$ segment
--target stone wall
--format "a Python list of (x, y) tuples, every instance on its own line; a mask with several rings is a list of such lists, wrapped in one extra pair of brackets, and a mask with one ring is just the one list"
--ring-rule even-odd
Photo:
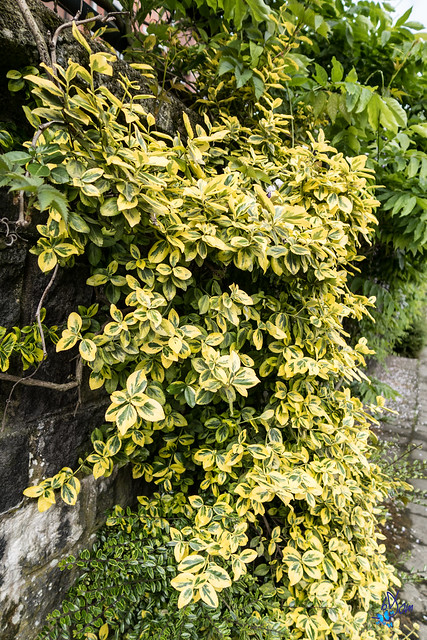
[[(115, 504), (131, 504), (145, 489), (140, 481), (133, 481), (128, 469), (120, 469), (107, 479), (96, 481), (91, 477), (83, 479), (79, 501), (75, 507), (58, 504), (45, 513), (38, 513), (36, 501), (24, 498), (22, 492), (25, 487), (57, 472), (62, 466), (73, 466), (88, 447), (88, 437), (93, 428), (103, 422), (103, 416), (108, 400), (106, 394), (89, 392), (84, 378), (80, 400), (77, 388), (64, 391), (18, 385), (8, 406), (6, 423), (0, 433), (0, 640), (33, 640), (47, 613), (57, 605), (73, 577), (69, 572), (61, 572), (57, 566), (60, 559), (90, 544), (97, 529), (105, 520), (106, 511)], [(5, 243), (5, 227), (0, 221), (0, 326), (22, 326), (33, 322), (37, 305), (50, 277), (39, 272), (36, 257), (28, 253), (36, 238), (35, 225), (20, 232), (22, 238), (9, 247)], [(38, 63), (38, 53), (33, 38), (21, 16), (14, 0), (0, 0), (0, 122), (13, 122), (22, 130), (26, 125), (21, 106), (22, 95), (8, 93), (5, 75), (8, 69)], [(81, 285), (87, 278), (86, 266), (83, 261), (72, 270), (60, 270), (44, 304), (47, 310), (46, 325), (61, 324), (78, 304), (90, 305), (93, 301), (94, 290)], [(58, 355), (51, 346), (48, 359), (36, 373), (36, 379), (58, 383), (67, 383), (75, 377), (75, 349)], [(183, 105), (172, 95), (169, 101), (158, 105), (154, 99), (146, 102), (147, 108), (155, 113), (159, 129), (171, 133), (181, 128)], [(61, 21), (38, 0), (27, 0), (45, 38)], [(68, 30), (63, 33), (58, 49), (58, 61), (63, 64), (71, 57), (84, 63), (85, 53), (75, 44)], [(17, 208), (11, 196), (3, 190), (0, 194), (0, 219), (16, 220)], [(13, 384), (0, 379), (0, 420)], [(116, 66), (134, 78), (139, 75), (120, 61)], [(21, 375), (20, 367), (16, 368), (7, 373)], [(114, 79), (110, 88), (114, 90)]]
[[(45, 513), (38, 513), (36, 501), (23, 497), (23, 489), (44, 477), (52, 475), (65, 466), (73, 466), (88, 447), (88, 437), (92, 429), (103, 422), (103, 416), (108, 400), (107, 395), (90, 393), (84, 379), (80, 401), (77, 388), (64, 391), (18, 385), (9, 404), (4, 427), (0, 433), (0, 640), (33, 640), (47, 612), (53, 609), (74, 577), (68, 572), (61, 572), (56, 565), (61, 558), (90, 544), (98, 527), (105, 521), (106, 511), (117, 503), (130, 505), (143, 490), (141, 483), (132, 480), (129, 470), (124, 469), (99, 482), (90, 477), (83, 479), (80, 499), (75, 507), (58, 504)], [(31, 230), (13, 246), (0, 248), (0, 326), (20, 326), (33, 321), (37, 304), (49, 278), (38, 270), (36, 256), (27, 253), (34, 241)], [(85, 281), (85, 268), (82, 264), (72, 271), (60, 271), (46, 300), (47, 324), (62, 323), (67, 314), (79, 304), (91, 304), (93, 291), (88, 287), (83, 289), (77, 284)], [(75, 374), (75, 351), (56, 354), (51, 346), (47, 361), (36, 374), (37, 379), (59, 383), (71, 381)], [(17, 213), (9, 195), (0, 193), (0, 217), (15, 218)], [(13, 383), (0, 380), (0, 416), (3, 411)], [(13, 373), (20, 374), (18, 367)]]

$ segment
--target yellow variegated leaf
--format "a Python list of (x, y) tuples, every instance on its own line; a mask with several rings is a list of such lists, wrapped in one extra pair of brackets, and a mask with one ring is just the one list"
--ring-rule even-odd
[(97, 348), (93, 341), (89, 339), (85, 339), (80, 342), (79, 349), (80, 354), (83, 359), (91, 362), (95, 360)]
[(180, 593), (178, 600), (178, 609), (181, 609), (192, 601), (194, 593), (192, 586), (188, 586), (181, 590)]
[(313, 550), (308, 550), (303, 554), (302, 559), (303, 564), (307, 566), (312, 567), (319, 565), (322, 561), (324, 556), (322, 555), (324, 554), (319, 551)]
[(80, 490), (80, 481), (75, 477), (73, 476), (68, 479), (68, 481), (62, 485), (61, 490), (61, 498), (66, 504), (73, 505), (76, 503), (78, 494)]
[(105, 623), (100, 627), (99, 632), (99, 640), (107, 640), (109, 633), (109, 627), (107, 623)]
[(128, 429), (136, 423), (138, 415), (135, 408), (132, 404), (129, 403), (124, 405), (119, 405), (111, 404), (107, 410), (105, 416), (106, 421), (115, 421), (119, 430), (121, 435), (124, 435)]
[(218, 597), (214, 587), (208, 582), (204, 584), (199, 588), (200, 598), (209, 606), (213, 608), (217, 608), (219, 604)]
[(232, 582), (229, 575), (226, 570), (214, 563), (209, 563), (206, 572), (209, 582), (216, 590), (220, 590), (231, 586)]
[(56, 266), (57, 262), (57, 257), (55, 252), (51, 249), (43, 251), (38, 258), (38, 263), (39, 267), (43, 272), (47, 272), (51, 270)]
[(254, 561), (257, 557), (258, 556), (257, 551), (250, 549), (245, 549), (239, 556), (241, 560), (245, 563), (249, 563)]
[(45, 491), (43, 495), (38, 498), (38, 511), (43, 512), (51, 508), (56, 502), (54, 490), (50, 489)]
[(23, 492), (24, 495), (31, 498), (39, 497), (44, 491), (44, 489), (42, 485), (34, 485), (36, 486), (27, 487)]
[(184, 559), (178, 566), (178, 571), (185, 572), (196, 573), (202, 569), (205, 566), (206, 560), (203, 556), (196, 554), (191, 554)]
[(194, 574), (187, 572), (183, 572), (174, 577), (171, 581), (171, 585), (178, 590), (182, 590), (188, 588), (193, 588), (194, 583), (196, 578)]
[(290, 583), (291, 586), (299, 583), (303, 578), (303, 569), (301, 564), (299, 563), (294, 562), (289, 564), (288, 571), (288, 575)]

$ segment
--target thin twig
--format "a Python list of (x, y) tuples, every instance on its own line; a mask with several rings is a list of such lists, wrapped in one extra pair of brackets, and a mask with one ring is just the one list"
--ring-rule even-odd
[(45, 63), (47, 66), (51, 66), (51, 60), (49, 54), (48, 48), (41, 32), (38, 25), (33, 16), (27, 4), (26, 0), (16, 0), (19, 8), (27, 25), (34, 37), (41, 61)]
[(30, 220), (26, 220), (25, 211), (25, 207), (24, 192), (22, 189), (19, 193), (18, 197), (19, 203), (19, 210), (17, 224), (18, 227), (23, 227), (28, 226)]
[(63, 29), (70, 28), (75, 24), (77, 26), (94, 22), (103, 23), (108, 23), (114, 21), (115, 16), (122, 15), (127, 15), (130, 13), (126, 11), (119, 11), (115, 12), (112, 12), (103, 16), (98, 15), (94, 17), (81, 20), (74, 19), (66, 23), (61, 24), (56, 30), (50, 43), (50, 48), (53, 70), (54, 74), (57, 75), (56, 64), (57, 58), (56, 51), (59, 35)]
[[(117, 6), (116, 8), (111, 0), (100, 0), (96, 2), (96, 4), (103, 9), (108, 13), (118, 12), (117, 11)], [(116, 21), (118, 26), (123, 33), (126, 29), (126, 26), (124, 21), (119, 18)], [(126, 13), (130, 15), (130, 12), (124, 12)], [(97, 12), (101, 17), (103, 16)]]
[(53, 120), (47, 122), (40, 125), (39, 126), (36, 132), (33, 137), (31, 145), (34, 149), (36, 146), (36, 144), (41, 134), (49, 127), (54, 124), (64, 124), (64, 122), (59, 120)]
[(78, 387), (78, 399), (75, 408), (74, 412), (74, 416), (76, 416), (78, 409), (81, 404), (81, 385), (83, 369), (83, 362), (81, 357), (78, 357), (76, 367), (76, 375), (75, 373), (76, 380)]
[(413, 448), (405, 452), (395, 460), (394, 461), (394, 462), (387, 466), (389, 467), (387, 468), (392, 467), (401, 459), (411, 454), (414, 450), (419, 449), (423, 446), (421, 445), (415, 445)]
[(53, 390), (64, 392), (74, 388), (78, 386), (79, 382), (77, 379), (67, 383), (56, 383), (32, 378), (28, 377), (24, 378), (0, 372), (0, 379), (9, 382), (14, 382), (22, 384), (26, 386), (32, 386), (46, 388)]
[(52, 276), (41, 297), (36, 311), (36, 318), (39, 329), (42, 344), (43, 352), (43, 361), (47, 357), (47, 353), (45, 339), (41, 321), (40, 316), (41, 311), (43, 302), (48, 292), (52, 286), (56, 277), (58, 270), (58, 264), (56, 264)]
[(288, 100), (291, 119), (290, 121), (291, 125), (291, 132), (292, 148), (295, 147), (295, 139), (294, 120), (293, 111), (292, 100), (290, 94), (289, 86), (288, 83), (285, 83), (285, 88), (286, 86)]
[(262, 514), (263, 520), (267, 530), (268, 535), (272, 536), (271, 535), (271, 531), (272, 532), (271, 528), (265, 515), (266, 514)]

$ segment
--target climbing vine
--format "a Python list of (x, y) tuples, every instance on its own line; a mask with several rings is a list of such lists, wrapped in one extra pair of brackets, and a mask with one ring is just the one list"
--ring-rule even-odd
[[(51, 337), (58, 351), (77, 353), (90, 372), (89, 389), (106, 391), (105, 422), (92, 432), (93, 448), (77, 469), (66, 467), (23, 491), (37, 501), (41, 512), (53, 507), (58, 497), (71, 506), (77, 501), (82, 473), (89, 472), (96, 478), (109, 476), (115, 466), (130, 463), (134, 478), (143, 477), (160, 493), (141, 499), (138, 528), (166, 541), (175, 555), (170, 585), (177, 591), (177, 609), (201, 603), (212, 611), (253, 566), (263, 598), (281, 601), (273, 620), (292, 638), (374, 638), (376, 632), (367, 628), (368, 610), (379, 603), (390, 582), (398, 584), (377, 528), (377, 507), (393, 483), (370, 458), (373, 449), (370, 427), (382, 405), (368, 409), (350, 393), (350, 383), (367, 379), (362, 369), (371, 351), (363, 337), (352, 347), (342, 322), (367, 316), (375, 300), (351, 292), (347, 279), (356, 269), (361, 243), (369, 244), (376, 224), (373, 176), (365, 155), (346, 158), (327, 142), (321, 129), (307, 132), (307, 144), (294, 144), (290, 117), (283, 114), (283, 99), (276, 96), (277, 63), (267, 55), (262, 88), (237, 86), (233, 101), (248, 108), (239, 117), (227, 109), (223, 87), (206, 82), (219, 59), (210, 58), (205, 79), (207, 96), (198, 115), (183, 114), (182, 131), (171, 137), (158, 129), (137, 83), (120, 73), (114, 94), (104, 81), (114, 76), (115, 55), (95, 52), (73, 24), (74, 35), (89, 56), (87, 68), (71, 60), (67, 67), (44, 65), (45, 75), (27, 74), (38, 107), (25, 113), (36, 134), (23, 151), (11, 151), (0, 156), (0, 185), (21, 194), (27, 221), (37, 221), (38, 241), (31, 250), (45, 274), (85, 261), (92, 270), (86, 284), (93, 288), (93, 305), (72, 311), (63, 330), (38, 328), (35, 340)], [(109, 521), (130, 535), (134, 526), (118, 506)], [(18, 342), (13, 331), (3, 337), (2, 371)], [(110, 604), (97, 614), (101, 638), (109, 637)], [(279, 30), (284, 57), (292, 52), (291, 26)], [(146, 64), (135, 64), (142, 74), (153, 75)], [(174, 518), (186, 520), (177, 528)]]

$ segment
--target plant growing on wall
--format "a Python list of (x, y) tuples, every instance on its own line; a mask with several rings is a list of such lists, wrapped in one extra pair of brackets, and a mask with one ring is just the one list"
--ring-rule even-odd
[[(90, 371), (90, 389), (104, 389), (108, 399), (104, 425), (98, 425), (92, 436), (93, 449), (77, 469), (65, 468), (24, 491), (45, 511), (59, 499), (72, 506), (77, 500), (82, 472), (91, 472), (96, 478), (111, 475), (114, 465), (132, 464), (134, 478), (143, 477), (159, 491), (158, 497), (141, 498), (143, 530), (173, 547), (175, 567), (172, 583), (180, 610), (198, 603), (209, 612), (217, 608), (226, 593), (252, 570), (265, 601), (278, 602), (276, 619), (292, 638), (373, 638), (366, 626), (369, 608), (379, 603), (390, 582), (398, 583), (376, 528), (377, 507), (393, 483), (370, 459), (372, 449), (370, 425), (375, 419), (349, 391), (351, 382), (364, 379), (364, 357), (372, 352), (363, 338), (352, 346), (342, 322), (367, 316), (374, 300), (351, 292), (348, 283), (362, 245), (369, 244), (376, 224), (372, 174), (365, 155), (346, 158), (326, 141), (322, 130), (307, 131), (307, 144), (293, 144), (296, 136), (277, 91), (278, 80), (285, 81), (295, 42), (293, 26), (279, 21), (275, 35), (284, 67), (279, 67), (266, 46), (262, 85), (243, 86), (236, 75), (215, 87), (212, 81), (221, 62), (211, 51), (206, 54), (206, 73), (199, 78), (205, 93), (199, 118), (183, 114), (183, 131), (171, 136), (157, 130), (155, 117), (148, 113), (136, 82), (121, 74), (112, 92), (104, 82), (114, 74), (115, 55), (92, 50), (74, 24), (73, 34), (88, 53), (89, 65), (45, 66), (45, 76), (27, 75), (39, 105), (26, 115), (37, 133), (24, 151), (5, 153), (0, 159), (1, 185), (20, 193), (26, 215), (38, 220), (39, 240), (32, 250), (42, 271), (50, 274), (84, 260), (93, 270), (86, 283), (94, 289), (93, 306), (72, 311), (55, 347), (57, 351), (73, 350)], [(95, 625), (106, 638), (113, 620), (101, 605)], [(118, 507), (110, 522), (132, 535), (132, 525)], [(144, 74), (152, 75), (146, 64), (136, 64)], [(185, 526), (177, 527), (174, 518), (185, 518)], [(229, 107), (224, 94), (234, 88)]]

